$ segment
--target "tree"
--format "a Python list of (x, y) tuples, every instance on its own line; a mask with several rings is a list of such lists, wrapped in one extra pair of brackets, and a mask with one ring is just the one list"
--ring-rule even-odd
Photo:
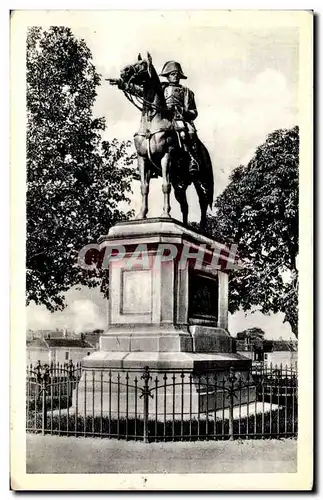
[(257, 340), (263, 340), (265, 333), (261, 328), (255, 327), (254, 327), (238, 332), (236, 337), (238, 340), (242, 340), (249, 339), (250, 341)]
[(101, 234), (105, 234), (116, 221), (127, 219), (133, 212), (120, 210), (120, 203), (129, 201), (128, 196), (130, 190), (133, 156), (129, 152), (129, 144), (115, 140), (111, 142), (102, 141), (102, 133), (105, 128), (105, 120), (91, 115), (100, 78), (93, 65), (91, 53), (83, 40), (77, 40), (68, 27), (51, 27), (47, 32), (37, 27), (29, 30), (27, 38), (27, 252), (27, 274), (26, 278), (27, 304), (32, 300), (39, 304), (45, 304), (50, 311), (64, 307), (64, 293), (72, 286), (79, 284), (97, 286), (102, 278), (102, 271), (85, 271), (75, 266), (77, 253), (84, 245), (96, 241)]
[(247, 340), (249, 344), (252, 344), (254, 350), (261, 350), (263, 349), (265, 332), (260, 328), (256, 327), (252, 327), (252, 328), (247, 329), (237, 333), (236, 338), (238, 340)]
[(233, 172), (228, 186), (215, 202), (216, 217), (209, 219), (209, 229), (218, 240), (228, 244), (237, 243), (239, 255), (244, 262), (244, 268), (234, 272), (231, 277), (229, 306), (232, 313), (241, 308), (245, 311), (260, 310), (263, 314), (282, 312), (285, 316), (284, 321), (289, 322), (293, 332), (297, 337), (298, 313), (298, 274), (296, 263), (298, 252), (298, 176), (299, 154), (299, 132), (298, 127), (288, 130), (278, 130), (270, 134), (264, 144), (257, 148), (256, 153), (247, 166), (239, 166)]

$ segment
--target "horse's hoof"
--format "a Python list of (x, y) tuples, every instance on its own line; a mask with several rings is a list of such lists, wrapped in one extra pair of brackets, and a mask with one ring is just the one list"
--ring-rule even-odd
[(165, 212), (163, 212), (160, 217), (163, 218), (171, 218), (171, 215), (169, 213)]

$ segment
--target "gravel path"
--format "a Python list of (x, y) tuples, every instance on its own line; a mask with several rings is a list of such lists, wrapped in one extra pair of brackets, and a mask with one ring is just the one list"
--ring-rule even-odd
[(27, 473), (247, 473), (297, 472), (297, 441), (292, 439), (276, 440), (224, 441), (157, 443), (128, 442), (108, 439), (44, 436), (27, 434)]

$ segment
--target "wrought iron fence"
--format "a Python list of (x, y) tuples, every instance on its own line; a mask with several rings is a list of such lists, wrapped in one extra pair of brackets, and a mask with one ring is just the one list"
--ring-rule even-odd
[(44, 434), (121, 438), (148, 441), (188, 440), (289, 437), (297, 435), (297, 371), (288, 367), (257, 365), (246, 371), (239, 371), (232, 368), (226, 372), (220, 371), (205, 371), (197, 373), (186, 370), (167, 372), (154, 371), (146, 367), (140, 372), (132, 370), (83, 370), (80, 364), (74, 365), (70, 362), (64, 366), (60, 364), (28, 366), (27, 371), (26, 425), (27, 432), (40, 432)]

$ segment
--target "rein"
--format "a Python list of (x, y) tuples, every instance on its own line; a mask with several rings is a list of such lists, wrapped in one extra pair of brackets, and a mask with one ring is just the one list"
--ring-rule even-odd
[(141, 112), (143, 112), (143, 108), (140, 107), (134, 100), (132, 95), (125, 90), (123, 90), (123, 92), (126, 98)]
[(159, 166), (152, 160), (150, 148), (150, 140), (152, 136), (156, 134), (161, 132), (165, 132), (171, 130), (168, 128), (160, 128), (153, 132), (149, 132), (147, 131), (146, 133), (138, 132), (134, 134), (134, 137), (139, 136), (146, 138), (147, 155), (149, 160), (152, 164), (157, 170), (161, 171), (161, 167)]
[(156, 111), (164, 112), (165, 113), (169, 112), (169, 110), (167, 107), (165, 108), (161, 106), (159, 106), (147, 100), (143, 97), (138, 95), (139, 94), (135, 94), (135, 97), (139, 100), (137, 101), (141, 101), (141, 104), (143, 104), (151, 108)]
[[(127, 90), (123, 90), (123, 92), (128, 100), (138, 109), (142, 112), (144, 108), (140, 108), (140, 106), (134, 101), (133, 96), (139, 101), (139, 104), (144, 105), (156, 111), (159, 111), (164, 113), (168, 113), (169, 111), (170, 110), (166, 107), (159, 106), (149, 101), (142, 96), (135, 92), (131, 92), (133, 93), (131, 95)], [(131, 81), (137, 75), (133, 75), (125, 85), (127, 86), (130, 85)]]

